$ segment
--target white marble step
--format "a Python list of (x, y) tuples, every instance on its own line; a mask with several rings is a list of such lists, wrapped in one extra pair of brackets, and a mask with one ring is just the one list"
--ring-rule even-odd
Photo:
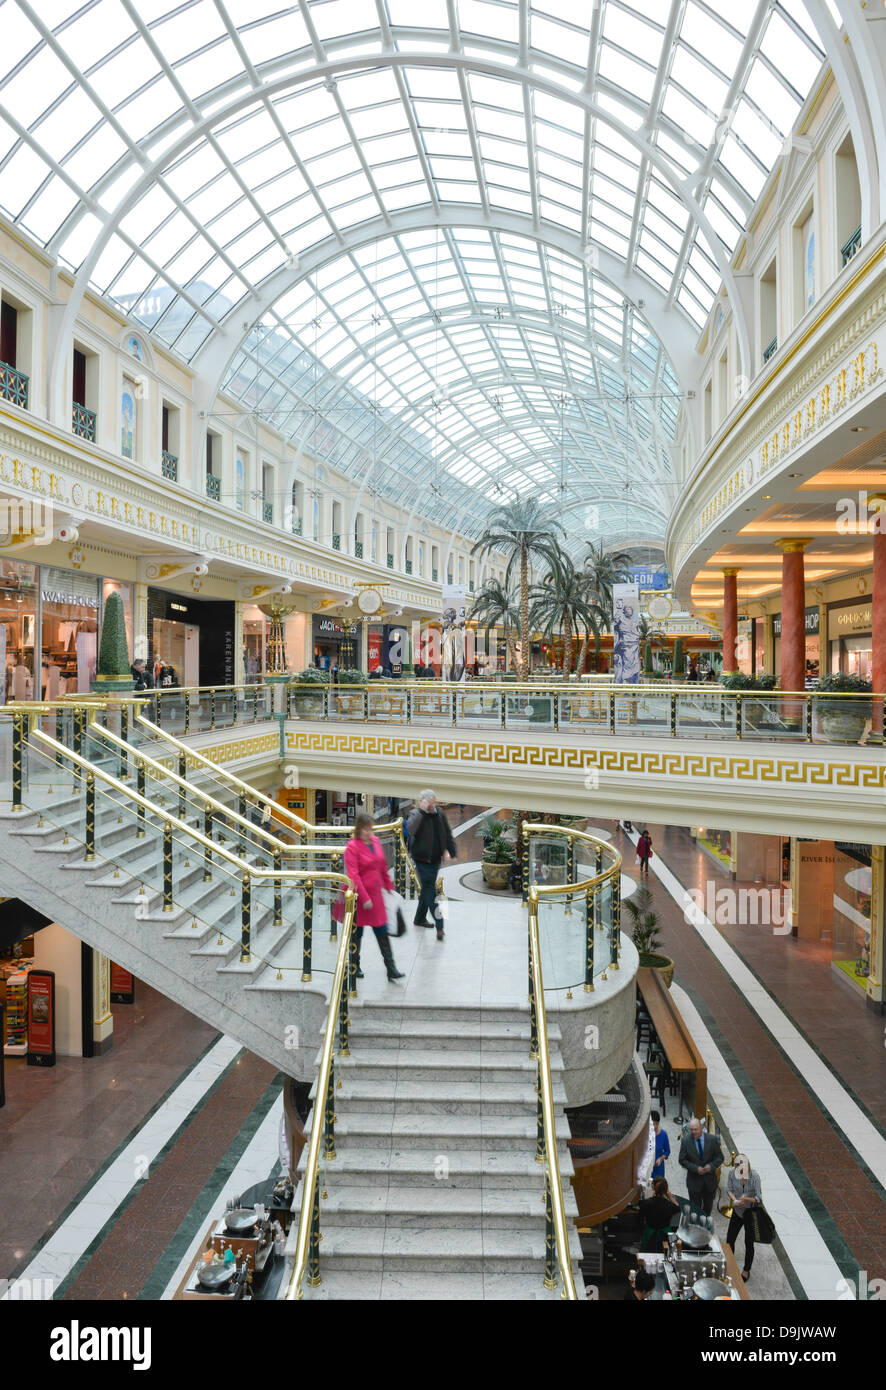
[[(355, 1038), (350, 1057), (339, 1059), (343, 1085), (349, 1076), (356, 1075), (362, 1081), (382, 1080), (396, 1076), (398, 1084), (414, 1081), (475, 1082), (480, 1075), (486, 1087), (493, 1084), (518, 1085), (536, 1081), (537, 1063), (526, 1054), (468, 1049), (439, 1049), (431, 1050), (370, 1048), (358, 1053)], [(562, 1070), (562, 1064), (552, 1058), (552, 1075)]]
[[(371, 1270), (354, 1271), (324, 1270), (321, 1262), (322, 1283), (314, 1289), (304, 1289), (304, 1299), (311, 1301), (430, 1301), (441, 1302), (495, 1300), (502, 1301), (547, 1301), (560, 1298), (560, 1288), (550, 1292), (544, 1288), (541, 1273), (439, 1273), (431, 1277), (417, 1277), (415, 1271)], [(583, 1292), (579, 1280), (577, 1287), (580, 1298)]]
[[(462, 1151), (469, 1149), (491, 1152), (522, 1152), (534, 1157), (537, 1134), (537, 1120), (533, 1114), (464, 1114), (416, 1115), (410, 1105), (394, 1110), (353, 1111), (337, 1102), (335, 1131), (337, 1151), (353, 1144), (376, 1148), (388, 1141), (394, 1149), (426, 1148), (432, 1143), (436, 1145), (438, 1153), (449, 1154), (455, 1149)], [(567, 1155), (566, 1142), (569, 1136), (569, 1124), (564, 1114), (555, 1116), (555, 1128), (562, 1153)]]
[[(321, 1246), (321, 1270), (333, 1261), (337, 1270), (360, 1270), (369, 1269), (425, 1272), (429, 1274), (471, 1272), (487, 1273), (510, 1272), (537, 1274), (540, 1280), (545, 1258), (544, 1222), (542, 1218), (538, 1230), (506, 1229), (487, 1230), (452, 1228), (447, 1230), (388, 1228), (373, 1226), (327, 1228)], [(580, 1248), (576, 1231), (574, 1258), (579, 1258)]]
[(414, 1186), (395, 1187), (347, 1185), (329, 1180), (329, 1195), (322, 1205), (322, 1225), (324, 1230), (336, 1227), (384, 1227), (388, 1229), (451, 1231), (461, 1230), (480, 1231), (508, 1230), (535, 1233), (544, 1228), (545, 1209), (542, 1191), (533, 1193), (504, 1189), (463, 1188), (457, 1189), (425, 1189)]
[(467, 1023), (472, 1025), (494, 1023), (523, 1024), (528, 1037), (529, 1023), (529, 1004), (524, 1007), (488, 1005), (479, 1006), (475, 1003), (432, 1004), (422, 1005), (411, 1002), (407, 1006), (395, 998), (388, 1000), (375, 1000), (369, 1003), (358, 1001), (351, 1015), (355, 1029), (360, 1028), (364, 1021), (389, 1024), (396, 1033), (404, 1021), (435, 1026), (439, 1023)]
[[(355, 1013), (356, 1021), (350, 1030), (354, 1053), (377, 1049), (459, 1050), (469, 1046), (476, 1056), (490, 1052), (511, 1052), (528, 1056), (530, 1035), (528, 1014), (518, 1022), (486, 1021), (478, 1009), (475, 1019), (423, 1021), (406, 1017), (398, 1026), (385, 1020), (365, 1019), (362, 1011)], [(548, 1030), (550, 1042), (560, 1042), (560, 1029), (553, 1024)]]
[(364, 1147), (342, 1143), (337, 1149), (337, 1157), (328, 1169), (331, 1175), (334, 1169), (336, 1181), (350, 1180), (368, 1185), (396, 1181), (397, 1186), (410, 1185), (435, 1189), (441, 1186), (448, 1189), (480, 1186), (484, 1189), (515, 1189), (541, 1195), (543, 1189), (543, 1167), (535, 1162), (533, 1145), (530, 1151), (516, 1146), (502, 1152), (477, 1149), (455, 1150), (445, 1153), (446, 1168), (441, 1167), (441, 1146), (420, 1148), (391, 1148), (390, 1143)]
[[(383, 1081), (353, 1079), (350, 1075), (342, 1077), (342, 1088), (337, 1093), (337, 1100), (358, 1102), (390, 1108), (394, 1104), (419, 1114), (441, 1114), (519, 1113), (536, 1115), (536, 1098), (528, 1077), (522, 1084), (486, 1083), (482, 1079), (471, 1082), (455, 1081), (400, 1081), (395, 1074)], [(562, 1084), (553, 1080), (554, 1105), (565, 1106), (566, 1096)]]

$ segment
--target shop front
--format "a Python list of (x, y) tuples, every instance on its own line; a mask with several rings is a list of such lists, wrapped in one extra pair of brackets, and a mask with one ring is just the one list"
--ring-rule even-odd
[(5, 674), (5, 698), (19, 700), (43, 699), (54, 700), (64, 695), (90, 692), (94, 679), (103, 604), (111, 592), (118, 592), (122, 598), (129, 648), (132, 652), (132, 588), (131, 584), (52, 566), (39, 566), (5, 558), (0, 559), (0, 644)]
[[(820, 609), (817, 604), (805, 608), (805, 689), (819, 680), (821, 666)], [(778, 673), (781, 669), (781, 642), (782, 616), (780, 612), (773, 617), (773, 629), (774, 672)]]
[(148, 667), (161, 685), (213, 686), (232, 685), (235, 681), (234, 643), (235, 639), (235, 604), (231, 601), (200, 599), (159, 589), (148, 588)]
[(358, 640), (360, 631), (359, 626), (345, 623), (331, 617), (314, 615), (312, 628), (314, 665), (323, 670), (342, 669), (356, 669), (359, 664)]
[(869, 600), (861, 602), (854, 600), (830, 605), (828, 609), (828, 667), (830, 671), (869, 680), (872, 675), (872, 604)]

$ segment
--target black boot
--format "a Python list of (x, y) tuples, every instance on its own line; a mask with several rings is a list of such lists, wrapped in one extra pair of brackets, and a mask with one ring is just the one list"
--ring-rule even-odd
[(362, 943), (359, 939), (356, 944), (355, 971), (355, 975), (356, 979), (363, 979), (364, 975), (361, 969), (361, 949)]
[(384, 931), (377, 934), (378, 943), (386, 967), (388, 981), (404, 978), (404, 974), (397, 969), (393, 956), (388, 933)]

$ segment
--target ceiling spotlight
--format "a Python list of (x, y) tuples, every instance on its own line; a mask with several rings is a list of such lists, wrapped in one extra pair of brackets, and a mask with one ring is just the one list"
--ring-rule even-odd
[(861, 425), (858, 425), (850, 427), (850, 432), (856, 433), (866, 431), (869, 427)]

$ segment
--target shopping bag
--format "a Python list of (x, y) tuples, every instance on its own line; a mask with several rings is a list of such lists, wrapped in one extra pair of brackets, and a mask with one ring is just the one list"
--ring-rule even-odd
[(406, 931), (406, 919), (403, 909), (403, 900), (397, 892), (385, 891), (384, 896), (389, 935), (397, 938), (403, 936)]
[(748, 1218), (751, 1222), (755, 1243), (765, 1245), (771, 1244), (776, 1236), (775, 1224), (763, 1205), (757, 1205), (751, 1212)]

